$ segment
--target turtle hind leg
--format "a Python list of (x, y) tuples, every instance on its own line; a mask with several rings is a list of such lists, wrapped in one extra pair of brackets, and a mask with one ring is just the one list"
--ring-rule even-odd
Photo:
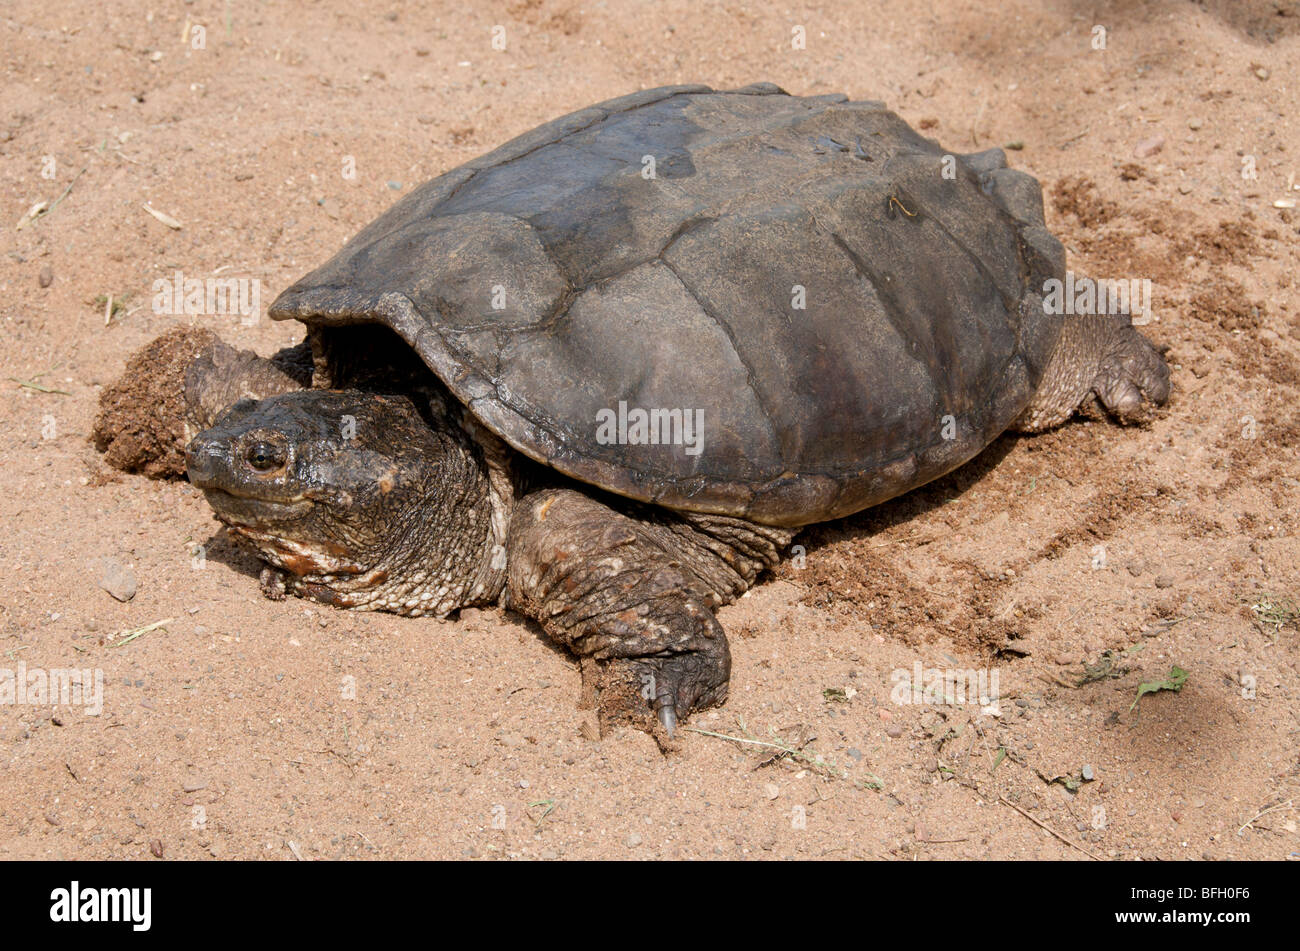
[(1170, 375), (1163, 348), (1158, 348), (1133, 326), (1129, 315), (1067, 316), (1055, 349), (1033, 398), (1011, 427), (1022, 432), (1040, 432), (1064, 423), (1078, 410), (1095, 416), (1099, 407), (1123, 424), (1141, 422), (1149, 416), (1151, 407), (1166, 404), (1170, 394)]
[(508, 545), (508, 594), (510, 606), (536, 619), (549, 636), (582, 658), (585, 688), (603, 723), (630, 722), (668, 738), (691, 712), (726, 701), (731, 660), (725, 634), (713, 611), (750, 587), (760, 572), (773, 564), (794, 533), (720, 517), (687, 515), (627, 504), (623, 512), (572, 489), (542, 489), (522, 499), (513, 512)]

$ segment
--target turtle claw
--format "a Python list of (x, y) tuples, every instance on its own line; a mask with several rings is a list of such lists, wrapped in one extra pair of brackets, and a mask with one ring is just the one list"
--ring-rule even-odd
[(675, 738), (678, 723), (675, 706), (671, 698), (664, 698), (660, 703), (657, 709), (658, 718), (669, 739)]

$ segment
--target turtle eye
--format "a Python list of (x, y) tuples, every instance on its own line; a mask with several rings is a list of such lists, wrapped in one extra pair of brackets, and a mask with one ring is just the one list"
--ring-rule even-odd
[(277, 470), (283, 467), (286, 461), (286, 454), (283, 447), (263, 440), (258, 440), (248, 445), (244, 453), (245, 462), (254, 470), (265, 473)]

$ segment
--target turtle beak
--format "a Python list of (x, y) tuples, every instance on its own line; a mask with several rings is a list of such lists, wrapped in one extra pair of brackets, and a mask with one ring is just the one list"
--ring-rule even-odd
[(211, 435), (210, 431), (197, 435), (188, 445), (186, 451), (187, 472), (189, 480), (192, 484), (201, 489), (215, 488), (219, 474), (224, 467), (229, 450), (227, 440)]

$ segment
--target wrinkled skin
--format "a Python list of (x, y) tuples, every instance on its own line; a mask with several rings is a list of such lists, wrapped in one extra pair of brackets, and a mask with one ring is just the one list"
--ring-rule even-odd
[(506, 590), (509, 605), (537, 619), (549, 636), (591, 663), (583, 671), (604, 723), (627, 719), (647, 725), (651, 709), (669, 736), (681, 715), (725, 701), (730, 668), (726, 638), (712, 610), (748, 589), (763, 569), (772, 566), (794, 533), (722, 517), (682, 515), (628, 505), (630, 515), (570, 488), (546, 488), (524, 495), (513, 508), (506, 541), (488, 460), (469, 435), (447, 420), (422, 418), (409, 398), (356, 392), (308, 390), (238, 403), (187, 447), (189, 476), (233, 534), (272, 566), (263, 574), (263, 588), (271, 598), (293, 593), (336, 606), (440, 616), (467, 605), (497, 601)]
[[(532, 468), (528, 481), (519, 476), (523, 461), (456, 407), (427, 390), (400, 397), (352, 390), (303, 390), (238, 401), (187, 447), (188, 475), (233, 534), (267, 562), (262, 588), (270, 598), (294, 594), (340, 607), (440, 616), (472, 604), (502, 603), (536, 619), (549, 636), (582, 659), (585, 684), (604, 723), (631, 720), (663, 739), (692, 711), (725, 702), (731, 666), (725, 635), (713, 612), (746, 591), (778, 558), (797, 530), (640, 505)], [(1169, 371), (1162, 354), (1124, 318), (1081, 318), (1066, 324), (1038, 391), (1015, 424), (1022, 431), (1041, 431), (1061, 424), (1077, 411), (1106, 412), (1122, 423), (1138, 422), (1169, 396)], [(281, 364), (240, 352), (237, 358), (204, 352), (185, 375), (185, 406), (206, 410), (235, 395), (287, 386)]]
[(337, 606), (441, 616), (464, 605), (493, 599), (502, 587), (503, 570), (492, 566), (493, 541), (487, 475), (472, 443), (458, 429), (429, 427), (408, 398), (337, 391), (299, 391), (258, 401), (240, 400), (211, 428), (198, 435), (187, 448), (188, 475), (233, 534), (254, 549), (274, 569), (262, 578), (269, 595), (298, 594)]

